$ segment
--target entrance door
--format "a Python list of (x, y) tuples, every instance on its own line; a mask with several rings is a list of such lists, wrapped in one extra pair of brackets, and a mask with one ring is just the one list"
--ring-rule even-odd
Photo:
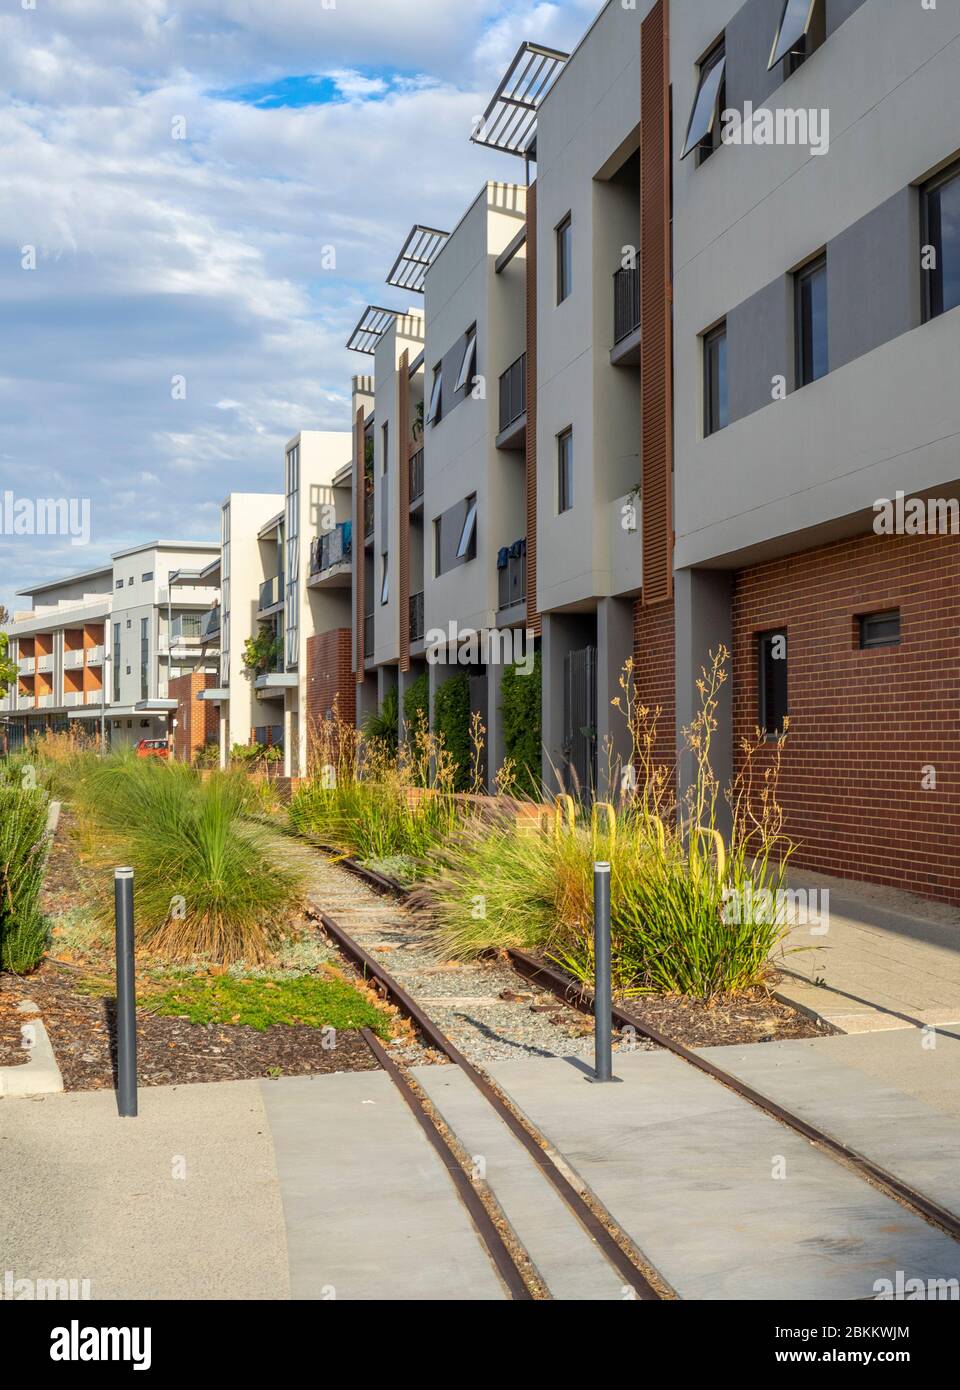
[(593, 795), (596, 784), (597, 724), (596, 681), (597, 649), (594, 645), (570, 652), (564, 659), (564, 752), (568, 766), (568, 790), (575, 795), (579, 792), (585, 799)]

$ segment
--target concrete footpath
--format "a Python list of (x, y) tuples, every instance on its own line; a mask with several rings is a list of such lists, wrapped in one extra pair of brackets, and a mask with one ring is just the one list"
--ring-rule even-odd
[(815, 920), (793, 926), (776, 961), (798, 978), (784, 977), (777, 994), (844, 1033), (874, 1032), (926, 1024), (940, 1025), (960, 1022), (960, 909), (882, 887), (794, 871), (790, 875), (790, 887), (829, 893), (829, 914), (825, 923)]

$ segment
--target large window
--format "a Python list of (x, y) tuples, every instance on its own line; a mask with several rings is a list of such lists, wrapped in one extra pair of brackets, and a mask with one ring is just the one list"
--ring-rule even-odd
[(556, 229), (556, 265), (557, 305), (561, 303), (572, 293), (573, 281), (572, 244), (572, 217), (568, 214), (559, 224)]
[(476, 325), (473, 325), (467, 332), (464, 352), (454, 391), (465, 389), (472, 390), (477, 348)]
[(573, 432), (571, 427), (557, 436), (558, 480), (557, 498), (558, 502), (558, 513), (562, 513), (572, 508), (573, 504)]
[(922, 224), (922, 259), (924, 286), (924, 318), (931, 319), (960, 305), (960, 164), (956, 164), (925, 186), (921, 198)]
[(767, 70), (772, 70), (780, 61), (785, 61), (785, 71), (787, 75), (796, 70), (826, 39), (825, 0), (784, 0), (780, 23), (775, 36)]
[(699, 82), (689, 121), (681, 159), (685, 157), (695, 149), (698, 151), (698, 162), (702, 162), (711, 155), (720, 143), (721, 123), (719, 117), (725, 103), (725, 39), (721, 38), (699, 65)]
[(476, 557), (477, 496), (473, 495), (467, 499), (467, 509), (456, 553), (458, 559), (471, 560)]
[(725, 427), (728, 422), (726, 327), (725, 322), (705, 335), (703, 341), (704, 391), (704, 434), (709, 435)]
[(768, 738), (778, 737), (782, 732), (788, 712), (787, 649), (787, 632), (781, 629), (758, 634), (758, 725)]
[(795, 275), (796, 353), (796, 381), (798, 388), (812, 383), (826, 374), (828, 370), (827, 278), (826, 257), (822, 256)]

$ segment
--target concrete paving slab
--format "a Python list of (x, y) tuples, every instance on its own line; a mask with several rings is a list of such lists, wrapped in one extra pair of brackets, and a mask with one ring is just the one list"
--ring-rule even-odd
[(468, 1153), (483, 1163), (483, 1177), (555, 1300), (623, 1300), (624, 1283), (518, 1141), (472, 1083), (457, 1067), (416, 1067), (412, 1073)]
[(490, 1072), (522, 1111), (540, 1127), (572, 1167), (682, 1297), (693, 1299), (859, 1299), (873, 1296), (875, 1281), (897, 1277), (960, 1278), (960, 1246), (869, 1186), (777, 1122), (668, 1053), (619, 1054), (615, 1063), (622, 1085), (588, 1085), (580, 1068), (563, 1059), (497, 1063)]
[(944, 1025), (960, 1019), (960, 909), (887, 888), (791, 870), (790, 887), (817, 891), (820, 904), (824, 890), (829, 891), (829, 912), (826, 920), (793, 925), (787, 937), (783, 965), (802, 978), (783, 978), (777, 994), (846, 1033), (893, 1030), (925, 1023)]
[(391, 1080), (383, 1072), (354, 1072), (260, 1082), (273, 1137), (287, 1231), (292, 1297), (305, 1299), (372, 1300), (498, 1300), (508, 1296), (442, 1164)]
[(258, 1083), (239, 1081), (192, 1086), (143, 1088), (138, 1117), (120, 1119), (110, 1090), (0, 1100), (0, 1276), (9, 1270), (15, 1279), (87, 1279), (93, 1299), (273, 1299), (289, 1297), (285, 1235), (273, 1151)]
[(785, 1041), (750, 1047), (727, 1046), (703, 1049), (703, 1055), (838, 1139), (844, 1141), (953, 1212), (960, 1212), (960, 1030), (936, 1032), (908, 1029), (886, 1034)]

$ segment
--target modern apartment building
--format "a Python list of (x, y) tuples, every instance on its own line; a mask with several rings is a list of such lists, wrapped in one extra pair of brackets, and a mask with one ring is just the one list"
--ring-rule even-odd
[[(733, 652), (732, 680), (717, 729), (723, 774), (742, 767), (742, 741), (760, 727), (770, 737), (790, 718), (780, 783), (788, 830), (800, 844), (797, 861), (811, 869), (878, 881), (955, 902), (960, 896), (960, 455), (960, 403), (955, 380), (960, 343), (960, 14), (957, 5), (905, 5), (892, 0), (824, 0), (785, 9), (780, 0), (701, 0), (670, 5), (670, 65), (673, 94), (673, 262), (677, 686), (680, 722), (690, 716), (692, 680), (708, 649), (723, 641)], [(749, 102), (772, 113), (772, 130), (808, 136), (806, 143), (725, 143), (716, 135), (721, 110), (744, 111)], [(697, 106), (715, 116), (712, 131), (696, 120), (685, 156), (683, 134)], [(826, 153), (811, 152), (814, 123), (830, 137)]]
[[(353, 721), (354, 708), (349, 678), (352, 552), (349, 432), (300, 431), (284, 447), (282, 494), (231, 494), (222, 504), (219, 561), (222, 591), (219, 677), (199, 698), (217, 708), (221, 765), (226, 765), (231, 746), (253, 743), (283, 746), (285, 776), (300, 776), (307, 770), (312, 725), (329, 711), (341, 685), (344, 689), (343, 718)], [(253, 662), (248, 659), (247, 639), (257, 644)]]
[(15, 612), (8, 628), (11, 657), (18, 662), (19, 680), (0, 705), (9, 747), (47, 729), (64, 730), (73, 723), (97, 732), (101, 726), (113, 744), (166, 736), (172, 727), (178, 705), (169, 688), (179, 677), (215, 673), (215, 648), (205, 627), (219, 597), (214, 576), (202, 573), (208, 565), (220, 563), (218, 547), (201, 543), (156, 541), (116, 553), (110, 566), (42, 584), (20, 595), (30, 600), (30, 608)]

